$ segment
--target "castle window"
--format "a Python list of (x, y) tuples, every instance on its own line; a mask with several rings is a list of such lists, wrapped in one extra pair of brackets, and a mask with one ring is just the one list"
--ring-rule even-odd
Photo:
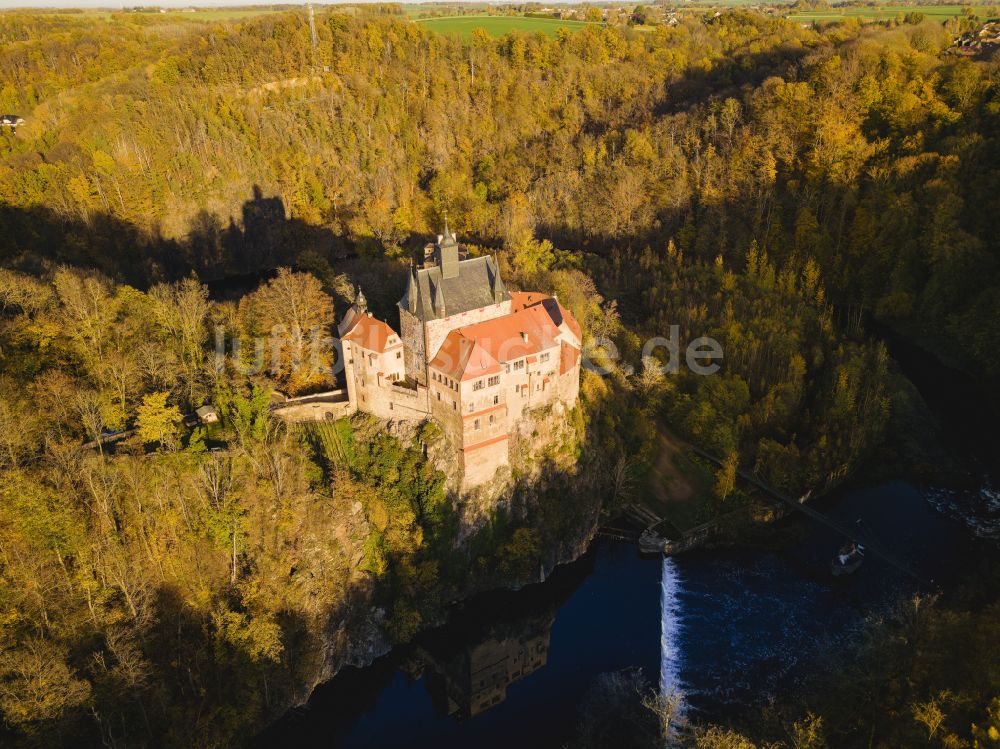
[(510, 366), (509, 364), (505, 364), (505, 373), (510, 373)]
[(455, 401), (453, 401), (453, 410), (457, 410), (457, 402)]
[(499, 384), (500, 378), (498, 374), (497, 376), (493, 376), (488, 379), (488, 384), (490, 387), (495, 386)]
[(541, 362), (545, 362), (549, 360), (549, 353), (547, 352), (545, 353), (540, 354), (539, 361)]
[(473, 385), (473, 390), (476, 391), (483, 389), (485, 385), (484, 386), (484, 381), (480, 379), (480, 380), (475, 381)]
[(499, 402), (499, 395), (494, 395), (493, 401), (494, 405), (497, 405)]
[(474, 430), (479, 430), (480, 428), (480, 420), (475, 418), (474, 423)]
[(495, 420), (494, 415), (491, 414), (489, 417), (489, 422), (491, 425), (493, 424)]
[(525, 364), (525, 360), (519, 360), (515, 362), (514, 363), (514, 369), (515, 371), (524, 369)]
[(401, 358), (402, 354), (402, 352), (397, 352), (396, 354), (396, 358), (399, 359)]
[(440, 401), (441, 399), (441, 393), (439, 392), (437, 392), (437, 400)]

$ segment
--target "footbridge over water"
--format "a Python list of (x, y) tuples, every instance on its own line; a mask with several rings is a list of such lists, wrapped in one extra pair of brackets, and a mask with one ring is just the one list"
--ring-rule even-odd
[[(860, 526), (844, 524), (805, 504), (811, 493), (807, 493), (798, 499), (792, 497), (774, 488), (752, 473), (738, 468), (737, 476), (744, 481), (795, 510), (826, 526), (845, 538), (857, 544), (864, 546), (866, 551), (878, 557), (895, 569), (915, 580), (923, 586), (930, 587), (931, 583), (917, 574), (906, 564), (897, 558)], [(684, 443), (692, 452), (717, 466), (722, 467), (722, 460), (710, 453), (692, 444)]]

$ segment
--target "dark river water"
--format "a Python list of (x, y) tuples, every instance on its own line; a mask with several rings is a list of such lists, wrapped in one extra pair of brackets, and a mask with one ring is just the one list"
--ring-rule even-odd
[(317, 689), (306, 707), (289, 714), (258, 739), (259, 746), (550, 748), (572, 740), (579, 726), (581, 705), (604, 675), (625, 670), (639, 674), (649, 689), (679, 693), (689, 719), (721, 722), (793, 693), (824, 651), (851, 640), (867, 617), (876, 616), (918, 591), (944, 590), (984, 554), (994, 555), (1000, 530), (1000, 497), (984, 477), (981, 489), (920, 488), (903, 481), (842, 491), (815, 504), (817, 508), (846, 525), (854, 525), (903, 564), (905, 573), (869, 553), (860, 571), (849, 577), (833, 578), (828, 564), (843, 540), (826, 527), (801, 516), (784, 520), (779, 530), (787, 539), (778, 550), (705, 550), (669, 559), (639, 555), (632, 545), (600, 540), (576, 563), (557, 569), (546, 582), (515, 592), (494, 592), (466, 602), (443, 628), (420, 637), (415, 645), (399, 648), (365, 669), (348, 669)]
[[(720, 550), (696, 552), (667, 560), (639, 555), (632, 545), (598, 540), (582, 560), (557, 570), (547, 581), (515, 593), (492, 593), (467, 602), (446, 627), (422, 637), (416, 646), (398, 649), (366, 669), (348, 669), (316, 691), (307, 707), (290, 714), (261, 738), (261, 745), (365, 747), (553, 747), (571, 739), (579, 724), (580, 705), (602, 674), (638, 668), (650, 688), (680, 690), (690, 718), (717, 721), (790, 693), (822, 650), (850, 639), (867, 616), (876, 615), (923, 587), (919, 582), (870, 555), (855, 576), (833, 578), (828, 562), (842, 542), (834, 532), (803, 519), (785, 523), (799, 532), (780, 551)], [(918, 576), (944, 587), (981, 553), (989, 553), (992, 542), (976, 539), (965, 523), (939, 512), (922, 491), (902, 481), (846, 492), (827, 500), (823, 509), (845, 523), (862, 519), (867, 531)]]

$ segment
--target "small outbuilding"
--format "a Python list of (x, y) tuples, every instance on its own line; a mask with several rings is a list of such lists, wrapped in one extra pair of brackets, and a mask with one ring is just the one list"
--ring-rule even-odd
[(196, 410), (196, 414), (198, 417), (199, 421), (205, 424), (210, 424), (217, 423), (219, 419), (218, 413), (214, 407), (210, 405), (204, 405)]

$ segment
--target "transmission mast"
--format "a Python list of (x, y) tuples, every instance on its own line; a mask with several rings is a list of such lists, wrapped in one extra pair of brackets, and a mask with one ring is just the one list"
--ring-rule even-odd
[(315, 23), (313, 4), (310, 2), (307, 3), (308, 15), (311, 38), (312, 60), (313, 67), (315, 68), (317, 64), (317, 54), (318, 40)]

